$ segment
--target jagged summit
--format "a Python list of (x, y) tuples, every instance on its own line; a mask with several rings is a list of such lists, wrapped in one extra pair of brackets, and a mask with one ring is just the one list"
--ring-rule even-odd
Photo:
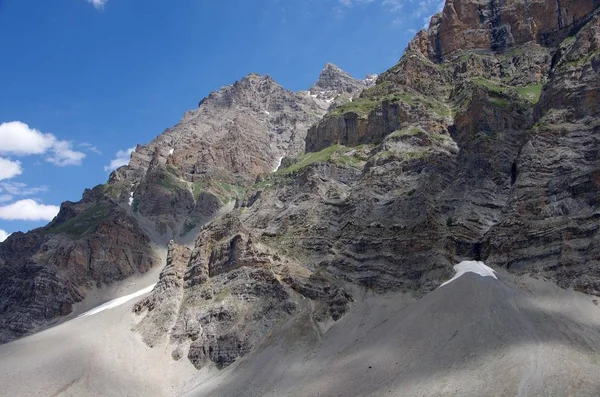
[(339, 94), (352, 94), (363, 89), (365, 85), (359, 80), (354, 78), (348, 73), (344, 71), (336, 65), (331, 63), (327, 63), (324, 68), (323, 68), (317, 81), (310, 90), (312, 94), (328, 91), (335, 92)]
[(348, 101), (359, 96), (362, 90), (374, 84), (378, 75), (368, 75), (365, 80), (360, 80), (356, 79), (333, 63), (327, 63), (322, 70), (316, 83), (310, 88), (309, 92), (312, 97), (330, 104), (335, 103), (337, 105)]

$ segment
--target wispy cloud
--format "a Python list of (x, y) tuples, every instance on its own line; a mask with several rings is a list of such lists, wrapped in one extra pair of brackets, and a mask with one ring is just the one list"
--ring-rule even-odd
[(102, 10), (108, 1), (109, 0), (87, 0), (87, 2), (93, 5), (96, 9), (101, 10)]
[(445, 3), (445, 0), (337, 0), (334, 10), (336, 16), (343, 16), (344, 10), (360, 6), (369, 5), (378, 5), (393, 15), (392, 22), (393, 25), (400, 25), (407, 21), (426, 17), (428, 21), (432, 15), (441, 11)]
[(104, 167), (104, 171), (110, 172), (122, 166), (129, 164), (129, 162), (131, 155), (135, 149), (134, 147), (123, 150), (119, 150), (116, 154), (116, 157), (111, 160), (110, 164)]
[(9, 194), (15, 196), (27, 196), (34, 195), (48, 191), (48, 188), (46, 186), (30, 187), (26, 184), (21, 182), (2, 182), (0, 185), (0, 192)]
[(30, 187), (27, 184), (19, 182), (8, 182), (0, 182), (0, 203), (8, 202), (13, 200), (15, 196), (32, 196), (49, 191), (46, 186)]
[(82, 147), (84, 151), (85, 150), (95, 153), (95, 154), (102, 155), (102, 151), (98, 149), (98, 147), (90, 143), (86, 142), (82, 142), (77, 145), (78, 147)]

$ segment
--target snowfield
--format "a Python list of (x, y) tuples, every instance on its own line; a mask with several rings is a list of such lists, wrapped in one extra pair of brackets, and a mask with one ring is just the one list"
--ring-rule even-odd
[(454, 266), (456, 273), (454, 277), (447, 281), (443, 283), (440, 287), (448, 284), (454, 281), (460, 277), (467, 273), (474, 273), (479, 275), (482, 277), (491, 277), (497, 279), (496, 275), (494, 270), (487, 266), (481, 261), (464, 261)]

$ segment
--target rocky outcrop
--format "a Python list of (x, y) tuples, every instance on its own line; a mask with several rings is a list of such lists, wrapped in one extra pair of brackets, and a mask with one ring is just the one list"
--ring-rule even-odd
[(168, 247), (166, 264), (154, 289), (152, 294), (145, 298), (134, 306), (134, 312), (139, 315), (144, 314), (144, 324), (137, 324), (133, 329), (140, 332), (145, 343), (152, 347), (158, 345), (175, 323), (179, 309), (179, 304), (183, 295), (183, 280), (191, 252), (189, 248), (171, 242)]
[[(135, 329), (141, 333), (146, 343), (155, 347), (162, 339), (171, 347), (173, 359), (179, 360), (187, 353), (187, 357), (198, 369), (212, 362), (219, 368), (228, 366), (260, 344), (267, 332), (301, 312), (312, 311), (315, 321), (337, 320), (348, 310), (352, 301), (352, 296), (328, 280), (311, 275), (310, 271), (298, 263), (280, 255), (260, 242), (244, 228), (237, 217), (227, 216), (201, 231), (191, 255), (187, 248), (170, 244), (166, 267), (160, 275), (160, 280), (151, 295), (135, 306), (134, 310), (140, 317)], [(316, 310), (307, 306), (302, 297), (312, 299)]]
[(418, 48), (431, 59), (437, 62), (441, 62), (458, 53), (470, 50), (491, 50), (497, 52), (502, 52), (511, 47), (531, 42), (542, 44), (552, 44), (557, 40), (553, 36), (563, 38), (586, 22), (590, 14), (599, 5), (593, 0), (563, 0), (559, 1), (549, 0), (526, 1), (522, 0), (506, 2), (494, 0), (479, 1), (469, 0), (447, 0), (441, 13), (432, 18), (428, 31), (419, 33), (413, 47)]
[(83, 200), (78, 203), (63, 202), (60, 213), (48, 226), (25, 233), (13, 233), (0, 247), (2, 262), (0, 269), (0, 342), (5, 342), (32, 332), (49, 324), (57, 318), (71, 313), (73, 304), (82, 300), (90, 288), (105, 285), (147, 271), (159, 262), (150, 245), (150, 240), (142, 231), (135, 220), (115, 203), (102, 195), (103, 186), (84, 192)]

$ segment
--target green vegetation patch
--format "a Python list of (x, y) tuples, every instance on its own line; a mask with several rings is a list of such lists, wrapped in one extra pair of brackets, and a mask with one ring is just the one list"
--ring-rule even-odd
[(198, 202), (199, 197), (203, 190), (203, 183), (202, 181), (198, 181), (196, 182), (192, 182), (191, 186), (192, 190), (193, 198), (194, 196), (194, 201)]
[(527, 103), (536, 104), (539, 100), (543, 85), (541, 84), (536, 84), (525, 86), (514, 87), (502, 85), (483, 78), (476, 78), (472, 80), (476, 84), (486, 89), (491, 97), (489, 101), (497, 107), (506, 108), (510, 107), (510, 98), (517, 95)]
[(175, 190), (184, 189), (182, 190), (187, 190), (187, 185), (177, 177), (168, 172), (159, 172), (157, 181), (158, 185), (165, 189), (170, 191)]
[(347, 102), (343, 105), (339, 106), (331, 112), (336, 115), (341, 115), (352, 112), (356, 113), (360, 115), (368, 115), (372, 110), (376, 108), (379, 102), (371, 98), (359, 98), (352, 101)]
[(483, 87), (489, 92), (497, 94), (505, 94), (509, 89), (509, 87), (500, 85), (493, 82), (489, 80), (482, 78), (474, 78), (472, 81), (476, 84), (482, 87)]
[[(374, 109), (379, 108), (384, 101), (395, 102), (403, 102), (410, 105), (414, 105), (416, 101), (414, 96), (408, 93), (392, 93), (386, 94), (388, 86), (378, 87), (379, 91), (373, 91), (366, 94), (363, 97), (355, 99), (333, 109), (331, 113), (338, 116), (351, 112), (359, 114), (361, 116), (366, 116), (371, 113)], [(370, 90), (376, 87), (370, 87)]]
[(244, 195), (244, 191), (243, 187), (236, 185), (228, 184), (230, 183), (221, 182), (220, 185), (224, 190), (231, 194), (235, 196), (240, 197)]
[(48, 232), (53, 234), (66, 233), (78, 238), (80, 238), (90, 233), (94, 232), (100, 223), (108, 218), (111, 210), (111, 206), (107, 204), (98, 204), (84, 210), (75, 217), (59, 225), (48, 230)]
[(543, 84), (536, 84), (532, 85), (519, 87), (516, 87), (517, 92), (524, 98), (530, 102), (534, 104), (538, 102), (541, 95)]
[[(336, 144), (323, 149), (317, 152), (306, 153), (300, 156), (296, 162), (288, 167), (278, 170), (274, 175), (279, 178), (299, 171), (313, 164), (318, 163), (330, 162), (334, 164), (348, 166), (356, 168), (360, 168), (367, 159), (369, 150), (365, 151), (365, 147), (372, 147), (372, 145), (365, 144), (352, 147), (347, 147)], [(255, 187), (267, 187), (276, 183), (271, 179), (267, 179), (255, 185)]]
[(333, 145), (316, 152), (306, 153), (299, 158), (299, 161), (283, 169), (278, 170), (276, 174), (284, 175), (296, 172), (312, 164), (322, 162), (328, 162), (331, 158), (334, 153), (339, 150), (343, 146), (337, 145)]
[(600, 55), (600, 51), (595, 51), (587, 53), (585, 55), (580, 58), (564, 62), (563, 65), (565, 65), (569, 68), (578, 68), (589, 62), (592, 58), (594, 58)]
[(388, 135), (389, 140), (390, 139), (395, 139), (418, 135), (418, 134), (423, 131), (419, 128), (415, 126), (400, 130), (397, 130)]
[(124, 191), (129, 191), (130, 187), (128, 181), (127, 183), (123, 182), (114, 182), (112, 183), (107, 183), (103, 185), (105, 194), (114, 200), (118, 200), (120, 198)]

